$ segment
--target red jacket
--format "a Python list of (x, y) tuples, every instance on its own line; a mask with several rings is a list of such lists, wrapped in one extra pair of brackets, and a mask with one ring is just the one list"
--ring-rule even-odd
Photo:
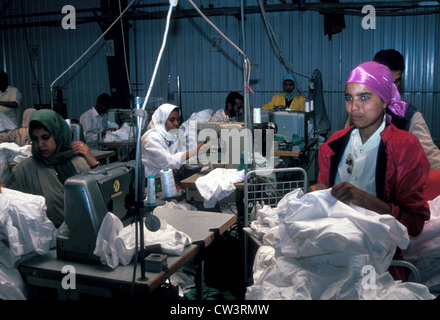
[[(397, 129), (393, 124), (387, 124), (386, 128), (381, 132), (381, 141), (378, 152), (376, 172), (376, 189), (378, 198), (390, 204), (392, 208), (391, 215), (407, 227), (409, 236), (416, 236), (422, 231), (425, 221), (430, 218), (429, 206), (425, 197), (424, 188), (430, 169), (430, 164), (424, 151), (417, 137), (410, 133)], [(350, 132), (355, 128), (352, 126), (336, 132), (319, 149), (319, 168), (318, 183), (322, 183), (329, 187), (333, 186), (339, 163), (346, 146), (350, 138)]]

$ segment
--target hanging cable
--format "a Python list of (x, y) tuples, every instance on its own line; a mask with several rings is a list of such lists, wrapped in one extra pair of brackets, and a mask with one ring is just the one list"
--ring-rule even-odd
[[(251, 66), (250, 62), (248, 58), (240, 47), (239, 47), (233, 42), (213, 23), (206, 17), (200, 9), (196, 6), (192, 0), (188, 0), (190, 3), (201, 16), (204, 20), (208, 22), (222, 37), (227, 41), (238, 51), (243, 55), (245, 59), (245, 63), (248, 70), (248, 72), (245, 76), (245, 82), (249, 84), (251, 71)], [(249, 86), (244, 89), (250, 90)]]
[(152, 90), (155, 79), (160, 62), (166, 43), (167, 39), (170, 22), (173, 6), (177, 6), (177, 1), (172, 2), (174, 1), (170, 0), (170, 5), (167, 16), (166, 24), (162, 45), (159, 52), (158, 58), (155, 65), (150, 83), (147, 93), (142, 106), (142, 110), (145, 110), (148, 100)]
[(103, 36), (104, 37), (105, 35), (113, 26), (125, 13), (129, 8), (135, 1), (136, 0), (132, 0), (130, 3), (118, 17), (107, 29), (88, 49), (70, 66), (53, 81), (50, 86), (50, 90), (52, 91), (53, 85), (63, 76), (75, 65), (95, 46)]
[[(123, 21), (122, 19), (120, 20), (121, 28), (122, 40), (124, 59), (124, 63), (126, 74), (128, 86), (130, 97), (132, 96), (132, 91), (131, 84), (128, 67), (126, 51), (125, 37), (124, 30)], [(119, 13), (122, 14), (121, 10), (122, 10), (121, 6), (121, 2), (122, 1), (118, 0), (119, 4)]]
[[(32, 60), (32, 57), (29, 46), (29, 41), (28, 37), (27, 28), (24, 28), (25, 38), (26, 42), (26, 46), (27, 48), (30, 61), (31, 68), (34, 79), (36, 82), (37, 88), (37, 92), (40, 105), (41, 103), (40, 84), (40, 83), (36, 74), (35, 68), (34, 68)], [(23, 9), (23, 2), (24, 1), (20, 0), (20, 7), (22, 14), (22, 21), (24, 25), (25, 23), (25, 21)]]
[[(295, 74), (305, 78), (309, 79), (309, 77), (295, 71), (296, 67), (292, 65), (284, 55), (282, 50), (279, 44), (276, 39), (275, 34), (268, 20), (267, 19), (266, 14), (262, 0), (258, 0), (259, 5), (263, 19), (264, 23), (269, 34), (269, 38), (274, 48), (276, 54), (281, 63), (285, 66), (286, 69), (290, 74), (291, 72), (295, 79)], [(298, 82), (296, 80), (300, 94), (302, 94), (302, 91), (300, 86)]]

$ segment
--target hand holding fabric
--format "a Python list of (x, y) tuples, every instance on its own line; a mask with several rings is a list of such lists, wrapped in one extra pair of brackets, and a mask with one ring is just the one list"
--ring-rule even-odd
[(331, 190), (331, 194), (337, 199), (344, 203), (348, 204), (352, 203), (369, 210), (374, 211), (380, 214), (390, 214), (391, 208), (388, 204), (372, 195), (356, 187), (348, 182), (342, 182), (333, 186)]

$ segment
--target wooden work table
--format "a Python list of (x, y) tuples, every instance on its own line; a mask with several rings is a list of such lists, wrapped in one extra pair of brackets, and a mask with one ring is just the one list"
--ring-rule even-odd
[[(25, 281), (28, 285), (46, 288), (57, 289), (58, 299), (80, 299), (82, 294), (112, 298), (122, 297), (129, 298), (132, 292), (137, 296), (144, 296), (149, 294), (164, 282), (168, 276), (178, 270), (206, 249), (217, 239), (217, 235), (220, 235), (230, 228), (236, 221), (236, 216), (232, 214), (196, 211), (177, 210), (157, 207), (154, 212), (157, 217), (164, 220), (178, 230), (184, 232), (192, 239), (192, 243), (185, 248), (182, 256), (167, 256), (167, 262), (168, 270), (159, 273), (145, 272), (146, 279), (140, 279), (140, 265), (137, 263), (136, 274), (133, 278), (134, 263), (125, 266), (120, 265), (113, 269), (101, 264), (93, 264), (57, 259), (56, 250), (51, 250), (47, 255), (34, 257), (20, 264), (18, 268)], [(61, 282), (67, 273), (62, 269), (67, 266), (74, 268), (75, 272), (76, 289), (64, 289)]]

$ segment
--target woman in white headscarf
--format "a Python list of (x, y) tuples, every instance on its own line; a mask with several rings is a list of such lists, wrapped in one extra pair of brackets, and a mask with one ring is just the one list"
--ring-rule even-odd
[(150, 175), (157, 176), (160, 170), (167, 168), (176, 170), (180, 169), (187, 159), (195, 155), (204, 144), (200, 144), (195, 150), (184, 152), (178, 150), (178, 138), (175, 132), (179, 127), (179, 108), (171, 104), (162, 104), (154, 113), (146, 131), (141, 138), (142, 152), (142, 160), (145, 170), (145, 178)]

